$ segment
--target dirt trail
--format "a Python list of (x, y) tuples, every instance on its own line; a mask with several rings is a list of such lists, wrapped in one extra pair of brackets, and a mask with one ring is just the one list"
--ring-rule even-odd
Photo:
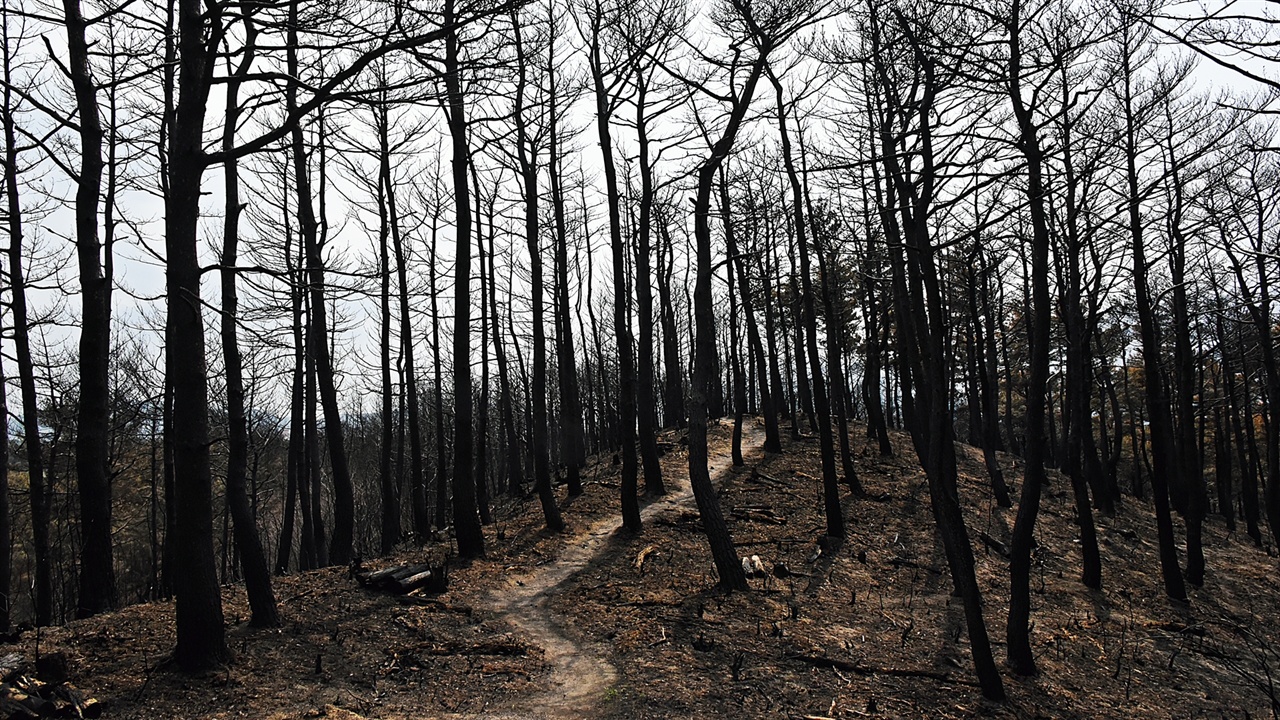
[[(544, 659), (550, 666), (549, 689), (519, 700), (513, 706), (486, 712), (484, 717), (511, 720), (527, 718), (567, 720), (594, 716), (593, 710), (617, 680), (617, 671), (609, 659), (609, 647), (599, 643), (584, 643), (573, 639), (548, 607), (548, 600), (562, 591), (563, 584), (577, 573), (596, 562), (612, 549), (611, 542), (621, 528), (620, 517), (611, 515), (567, 536), (559, 556), (527, 571), (506, 576), (503, 583), (490, 594), (487, 610), (509, 621), (526, 640), (544, 649)], [(686, 471), (664, 477), (668, 493), (643, 507), (641, 513), (645, 524), (692, 504), (693, 498)], [(709, 454), (713, 481), (718, 481), (732, 467), (728, 445)], [(749, 420), (743, 427), (743, 453), (758, 454), (764, 433)]]

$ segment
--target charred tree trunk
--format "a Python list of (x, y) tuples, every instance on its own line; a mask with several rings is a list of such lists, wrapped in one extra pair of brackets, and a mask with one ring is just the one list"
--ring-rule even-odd
[(393, 456), (396, 444), (395, 419), (395, 387), (393, 383), (391, 350), (392, 322), (391, 300), (390, 233), (385, 190), (389, 184), (389, 149), (383, 123), (382, 108), (375, 108), (380, 158), (377, 191), (379, 219), (379, 266), (380, 340), (379, 344), (381, 391), (381, 433), (379, 453), (380, 524), (379, 545), (380, 553), (386, 555), (392, 551), (399, 539), (399, 510), (397, 498), (399, 465), (393, 468)]
[(314, 347), (313, 329), (308, 321), (306, 340), (305, 415), (305, 444), (306, 470), (303, 481), (307, 488), (305, 511), (310, 523), (310, 534), (313, 544), (310, 569), (329, 566), (329, 559), (323, 511), (323, 478), (319, 423), (318, 419), (319, 409), (317, 371)]
[[(395, 181), (392, 173), (389, 135), (390, 119), (385, 107), (379, 111), (379, 130), (383, 161), (381, 171), (387, 207), (387, 223), (395, 261), (398, 300), (400, 343), (403, 384), (401, 400), (408, 426), (409, 462), (409, 488), (414, 530), (423, 535), (427, 526), (425, 501), (426, 483), (423, 465), (423, 453), (418, 390), (407, 272), (408, 265), (400, 223)], [(398, 543), (402, 531), (400, 526), (401, 502), (397, 492), (394, 498), (395, 510), (394, 522), (384, 518), (386, 532), (393, 532)]]
[[(279, 625), (278, 609), (271, 581), (271, 574), (247, 488), (249, 436), (245, 407), (243, 367), (238, 338), (239, 306), (237, 275), (240, 213), (243, 207), (240, 200), (238, 162), (229, 159), (224, 165), (225, 206), (221, 276), (222, 311), (219, 316), (226, 383), (227, 420), (227, 465), (225, 487), (228, 509), (232, 517), (234, 538), (251, 610), (250, 625), (254, 627), (274, 627)], [(244, 19), (248, 50), (240, 67), (227, 85), (226, 120), (223, 138), (223, 150), (229, 152), (234, 146), (240, 111), (239, 89), (242, 75), (249, 71), (254, 58), (252, 50), (256, 28), (247, 14)]]
[(1130, 55), (1122, 57), (1125, 67), (1123, 72), (1125, 129), (1124, 136), (1128, 225), (1133, 254), (1135, 295), (1140, 324), (1140, 334), (1145, 373), (1145, 396), (1150, 425), (1152, 460), (1151, 487), (1156, 512), (1161, 566), (1166, 595), (1182, 601), (1187, 598), (1183, 576), (1179, 567), (1170, 511), (1168, 481), (1176, 471), (1175, 441), (1164, 384), (1162, 349), (1158, 338), (1152, 298), (1147, 279), (1148, 267), (1138, 179), (1138, 130), (1132, 93), (1132, 72), (1129, 67)]
[[(728, 357), (730, 363), (733, 419), (731, 442), (731, 462), (733, 467), (741, 467), (745, 464), (742, 452), (742, 426), (745, 409), (747, 403), (745, 382), (743, 376), (740, 349), (739, 316), (739, 304), (737, 300), (733, 263), (726, 264), (728, 290), (730, 305), (729, 327), (730, 333)], [(724, 222), (729, 222), (727, 215)]]
[(174, 524), (169, 528), (174, 543), (177, 643), (173, 660), (186, 671), (202, 671), (222, 664), (229, 659), (213, 546), (212, 483), (209, 453), (208, 394), (198, 247), (198, 229), (201, 179), (206, 161), (203, 151), (203, 133), (208, 87), (204, 82), (220, 42), (220, 31), (205, 36), (204, 6), (197, 0), (178, 0), (178, 100), (169, 139), (168, 190), (165, 212), (166, 265), (168, 321), (166, 325), (166, 371), (173, 388), (173, 404), (170, 416), (174, 482)]
[(1080, 229), (1079, 178), (1075, 170), (1072, 135), (1075, 129), (1070, 114), (1071, 92), (1065, 81), (1066, 66), (1059, 66), (1064, 79), (1062, 103), (1064, 110), (1059, 122), (1064, 148), (1062, 154), (1065, 191), (1065, 247), (1058, 264), (1060, 269), (1065, 265), (1066, 280), (1060, 293), (1067, 339), (1064, 409), (1064, 430), (1067, 435), (1065, 469), (1070, 478), (1075, 502), (1080, 545), (1083, 559), (1081, 579), (1085, 587), (1101, 589), (1101, 563), (1092, 509), (1096, 501), (1107, 515), (1115, 514), (1111, 496), (1103, 491), (1103, 472), (1093, 434), (1092, 388), (1095, 384), (1092, 352), (1092, 318), (1087, 318), (1081, 296), (1085, 291), (1082, 261), (1088, 240)]
[[(435, 528), (442, 531), (447, 523), (448, 504), (447, 481), (447, 448), (446, 444), (443, 387), (443, 357), (440, 336), (439, 290), (437, 282), (437, 251), (438, 231), (437, 218), (433, 217), (428, 267), (431, 302), (432, 329), (431, 338), (434, 363), (433, 412), (435, 419), (435, 448), (436, 454), (435, 475), (436, 501), (434, 517)], [(417, 506), (421, 505), (421, 525), (416, 528), (422, 542), (426, 541), (430, 523), (427, 502), (427, 489), (424, 485), (421, 498), (415, 496), (415, 525), (419, 525)]]
[(53, 624), (53, 593), (50, 536), (50, 511), (39, 417), (39, 402), (35, 382), (35, 368), (32, 356), (27, 305), (24, 254), (25, 250), (20, 191), (18, 184), (18, 150), (11, 81), (11, 52), (7, 43), (8, 25), (6, 20), (4, 27), (6, 42), (4, 53), (4, 105), (1, 109), (5, 138), (4, 178), (8, 237), (8, 270), (12, 312), (15, 361), (17, 365), (21, 400), (21, 429), (28, 474), (28, 489), (32, 526), (33, 573), (32, 584), (35, 626), (40, 627)]
[(987, 339), (984, 335), (984, 323), (979, 314), (978, 289), (979, 284), (983, 285), (985, 294), (986, 275), (979, 238), (971, 259), (967, 288), (971, 336), (969, 344), (971, 374), (975, 375), (971, 382), (977, 386), (977, 403), (980, 409), (975, 415), (979, 428), (971, 428), (971, 432), (976, 431), (983, 451), (984, 461), (994, 496), (999, 507), (1012, 508), (1012, 502), (1009, 489), (995, 453), (999, 434), (996, 415), (995, 398), (985, 359)]
[(1174, 323), (1174, 347), (1175, 425), (1177, 457), (1176, 472), (1178, 494), (1183, 500), (1183, 516), (1186, 529), (1187, 564), (1185, 576), (1188, 583), (1198, 587), (1204, 583), (1205, 563), (1202, 537), (1208, 502), (1203, 473), (1202, 459), (1196, 434), (1196, 361), (1191, 346), (1191, 323), (1188, 308), (1186, 269), (1186, 239), (1183, 233), (1184, 191), (1181, 176), (1181, 162), (1176, 152), (1171, 131), (1166, 147), (1172, 197), (1168, 226), (1170, 241), (1169, 261), (1171, 274)]
[(792, 157), (791, 143), (787, 126), (787, 111), (781, 82), (770, 70), (769, 77), (775, 91), (776, 117), (784, 166), (791, 189), (793, 220), (800, 261), (800, 273), (801, 309), (800, 324), (803, 328), (804, 346), (797, 348), (797, 356), (807, 353), (808, 364), (812, 371), (811, 389), (815, 408), (823, 477), (823, 500), (827, 537), (843, 538), (845, 534), (844, 522), (839, 494), (834, 442), (832, 435), (830, 404), (817, 343), (817, 323), (807, 222), (804, 210), (804, 199), (798, 172)]
[(339, 406), (330, 349), (327, 313), (325, 305), (325, 272), (317, 221), (311, 208), (311, 193), (300, 127), (294, 130), (296, 185), (299, 196), (299, 226), (306, 247), (308, 286), (310, 297), (310, 326), (308, 337), (312, 347), (318, 394), (324, 417), (324, 431), (328, 448), (334, 495), (333, 531), (328, 552), (328, 562), (340, 565), (348, 563), (353, 550), (354, 528), (354, 498), (346, 452), (341, 413)]
[(554, 270), (556, 343), (560, 405), (561, 456), (566, 468), (566, 478), (569, 496), (574, 497), (582, 494), (581, 470), (586, 460), (582, 405), (578, 379), (577, 356), (574, 346), (569, 287), (568, 232), (560, 153), (559, 121), (560, 117), (556, 87), (556, 72), (553, 41), (548, 46), (549, 110), (549, 163), (551, 195), (555, 226)]
[[(1246, 524), (1246, 532), (1259, 548), (1262, 544), (1262, 536), (1259, 523), (1260, 513), (1258, 502), (1258, 468), (1256, 446), (1253, 429), (1253, 420), (1252, 405), (1249, 389), (1247, 366), (1242, 362), (1240, 374), (1242, 380), (1241, 394), (1237, 395), (1234, 386), (1234, 367), (1228, 363), (1228, 356), (1224, 353), (1223, 373), (1228, 379), (1228, 389), (1230, 404), (1230, 412), (1237, 449), (1237, 456), (1241, 474), (1241, 508)], [(1238, 340), (1240, 335), (1238, 330), (1236, 336)]]
[(1047, 484), (1045, 468), (1048, 461), (1046, 397), (1049, 391), (1049, 371), (1052, 312), (1049, 285), (1049, 257), (1051, 244), (1045, 198), (1047, 191), (1044, 173), (1045, 158), (1034, 113), (1023, 101), (1023, 22), (1020, 2), (1015, 0), (1008, 23), (1009, 47), (1007, 91), (1013, 105), (1017, 122), (1019, 146), (1026, 164), (1027, 176), (1026, 194), (1032, 218), (1031, 272), (1029, 285), (1030, 305), (1027, 319), (1030, 344), (1029, 380), (1026, 388), (1025, 437), (1023, 445), (1025, 468), (1018, 510), (1011, 541), (1010, 606), (1007, 621), (1008, 665), (1018, 675), (1035, 675), (1038, 671), (1030, 643), (1030, 578), (1035, 524), (1038, 517), (1043, 485)]
[(764, 451), (771, 453), (782, 453), (775, 397), (770, 387), (766, 357), (755, 317), (749, 278), (746, 271), (746, 265), (740, 253), (732, 221), (732, 206), (724, 173), (720, 172), (720, 201), (726, 241), (726, 249), (732, 266), (737, 272), (737, 285), (746, 327), (751, 359), (753, 363), (760, 400), (760, 409), (763, 416), (765, 428), (765, 438)]
[(712, 265), (710, 219), (712, 188), (721, 165), (729, 154), (767, 60), (763, 51), (753, 66), (721, 137), (712, 147), (709, 155), (698, 168), (698, 182), (694, 205), (696, 276), (693, 294), (693, 309), (695, 318), (694, 369), (691, 381), (688, 458), (690, 481), (721, 586), (727, 590), (746, 590), (748, 586), (709, 474), (707, 440), (708, 407), (715, 370), (715, 331), (711, 289)]
[[(829, 376), (828, 412), (835, 416), (844, 482), (857, 497), (865, 495), (853, 461), (846, 410), (848, 394), (842, 364), (844, 350), (842, 314), (837, 298), (837, 289), (839, 285), (838, 266), (833, 253), (826, 247), (812, 203), (806, 180), (802, 185), (807, 220), (809, 224), (822, 283), (821, 290), (826, 327), (826, 359)], [(800, 135), (800, 148), (802, 169), (807, 177), (804, 141)]]
[[(494, 321), (494, 346), (499, 378), (499, 411), (503, 428), (507, 458), (506, 493), (514, 498), (522, 493), (522, 486), (524, 479), (519, 440), (515, 419), (514, 403), (509, 374), (509, 365), (500, 327), (497, 302), (496, 283), (490, 281), (487, 298), (490, 314)], [(491, 279), (495, 277), (495, 262), (491, 234), (488, 258), (488, 275)]]
[(551, 482), (547, 396), (547, 363), (543, 285), (542, 256), (538, 238), (539, 232), (538, 202), (539, 188), (536, 152), (530, 137), (525, 117), (525, 95), (528, 84), (526, 56), (523, 47), (519, 16), (517, 11), (513, 16), (518, 78), (513, 119), (516, 129), (516, 151), (523, 192), (525, 241), (528, 247), (531, 279), (530, 284), (533, 328), (531, 409), (532, 413), (532, 453), (535, 487), (548, 529), (558, 532), (564, 529), (564, 523), (557, 505)]
[(453, 515), (459, 555), (465, 559), (484, 555), (484, 540), (476, 505), (472, 460), (474, 454), (472, 392), (470, 367), (471, 237), (470, 193), (468, 183), (470, 156), (467, 134), (467, 121), (462, 86), (459, 31), (456, 25), (456, 0), (445, 0), (442, 19), (446, 28), (444, 70), (447, 110), (446, 114), (452, 146), (452, 172), (456, 242), (454, 303), (455, 319), (453, 343), (455, 424), (454, 463), (451, 487), (453, 492)]
[[(609, 229), (612, 253), (614, 330), (617, 345), (619, 396), (617, 415), (622, 464), (621, 503), (624, 529), (636, 532), (642, 527), (637, 494), (638, 464), (636, 444), (636, 393), (635, 362), (629, 316), (631, 297), (625, 270), (627, 251), (622, 234), (621, 199), (613, 152), (611, 132), (612, 103), (606, 83), (600, 36), (596, 33), (589, 47), (589, 62), (595, 97), (596, 128), (602, 155), (608, 209)], [(598, 14), (593, 20), (598, 23), (604, 20)]]
[[(877, 300), (875, 271), (878, 266), (873, 264), (864, 277), (866, 337), (866, 354), (862, 390), (863, 399), (867, 412), (867, 435), (877, 440), (880, 456), (891, 457), (894, 452), (889, 437), (887, 423), (881, 398), (882, 366), (882, 356), (880, 322), (880, 310)], [(869, 260), (873, 252), (869, 237), (867, 252)]]
[[(476, 227), (476, 249), (479, 268), (481, 341), (481, 380), (477, 414), (475, 470), (477, 508), (482, 525), (492, 524), (493, 520), (489, 505), (489, 484), (488, 475), (489, 405), (490, 376), (488, 351), (491, 327), (495, 343), (499, 340), (497, 313), (485, 313), (486, 288), (491, 288), (496, 283), (492, 270), (493, 213), (489, 212), (490, 246), (486, 253), (484, 228), (481, 222), (482, 215), (480, 186), (474, 164), (472, 168), (472, 179), (476, 189), (475, 223)], [(485, 272), (487, 254), (489, 272)]]
[(63, 11), (68, 40), (67, 71), (75, 96), (80, 147), (80, 161), (76, 178), (75, 227), (81, 306), (78, 364), (80, 384), (77, 411), (76, 470), (80, 507), (80, 567), (76, 617), (87, 617), (114, 607), (116, 599), (113, 559), (111, 489), (109, 473), (110, 392), (108, 376), (110, 351), (111, 277), (110, 245), (103, 246), (99, 233), (99, 206), (102, 187), (104, 134), (95, 82), (90, 65), (90, 47), (85, 35), (88, 23), (81, 13), (79, 0), (63, 0)]
[(647, 83), (644, 68), (636, 67), (636, 121), (639, 175), (641, 181), (634, 274), (639, 333), (637, 353), (636, 404), (640, 458), (644, 473), (646, 495), (659, 496), (665, 493), (656, 439), (657, 425), (654, 360), (651, 226), (655, 193), (646, 110)]
[(664, 365), (664, 382), (663, 405), (667, 425), (684, 428), (687, 424), (687, 415), (685, 402), (682, 364), (679, 351), (679, 334), (677, 328), (671, 287), (674, 273), (674, 247), (670, 235), (669, 220), (663, 212), (657, 221), (662, 240), (662, 246), (667, 256), (658, 284)]
[[(938, 176), (933, 147), (934, 100), (936, 96), (935, 62), (917, 41), (908, 20), (898, 12), (896, 22), (911, 51), (916, 79), (910, 97), (902, 98), (882, 62), (874, 67), (886, 96), (896, 99), (889, 109), (883, 110), (878, 128), (880, 156), (891, 189), (881, 207), (887, 236), (897, 246), (891, 255), (894, 266), (895, 303), (899, 321), (904, 414), (911, 429), (916, 450), (928, 477), (933, 511), (951, 572), (955, 591), (962, 598), (975, 671), (984, 696), (997, 702), (1004, 699), (1003, 683), (994, 662), (982, 610), (981, 594), (976, 581), (973, 555), (959, 501), (953, 425), (948, 408), (952, 382), (947, 369), (946, 328), (948, 321), (928, 222)], [(888, 117), (911, 117), (911, 130), (917, 134), (920, 166), (916, 183), (908, 179), (896, 152), (894, 138), (897, 129), (889, 124)], [(872, 35), (877, 58), (881, 36), (878, 26)], [(902, 218), (901, 232), (894, 221), (895, 210)], [(912, 398), (912, 389), (918, 386), (918, 394)]]

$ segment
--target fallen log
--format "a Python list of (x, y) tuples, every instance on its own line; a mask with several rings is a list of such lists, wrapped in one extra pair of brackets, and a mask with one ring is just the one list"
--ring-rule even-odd
[(420, 564), (401, 566), (394, 571), (390, 577), (397, 584), (407, 578), (430, 570), (432, 566), (424, 563)]
[(28, 707), (14, 696), (5, 691), (4, 693), (0, 693), (0, 716), (12, 720), (22, 720), (33, 719), (43, 717), (49, 717), (52, 713), (42, 715)]
[(362, 585), (369, 586), (381, 586), (381, 584), (390, 580), (396, 572), (403, 568), (403, 566), (393, 566), (378, 571), (370, 572), (357, 571), (355, 575), (357, 579)]
[(0, 684), (0, 718), (8, 720), (27, 720), (53, 717), (98, 719), (102, 713), (102, 704), (95, 698), (64, 681), (46, 682), (24, 672), (30, 670), (24, 665), (21, 656), (14, 654), (3, 659), (7, 662), (5, 679)]
[(397, 581), (397, 585), (400, 592), (407, 593), (419, 588), (423, 588), (433, 593), (443, 593), (447, 588), (447, 572), (445, 566), (431, 568), (401, 577)]
[(1005, 543), (993, 537), (985, 532), (981, 532), (980, 538), (988, 551), (993, 551), (1005, 558), (1011, 558), (1011, 551)]
[(23, 664), (23, 657), (17, 653), (10, 653), (0, 657), (0, 678), (7, 682), (14, 676), (19, 675)]
[(54, 706), (58, 707), (58, 715), (91, 719), (102, 717), (102, 704), (96, 699), (82, 692), (68, 683), (64, 683), (54, 688)]
[(405, 594), (417, 589), (422, 588), (434, 593), (443, 593), (447, 588), (447, 566), (425, 563), (421, 564), (394, 566), (371, 572), (358, 569), (352, 574), (362, 586), (374, 588), (394, 593)]

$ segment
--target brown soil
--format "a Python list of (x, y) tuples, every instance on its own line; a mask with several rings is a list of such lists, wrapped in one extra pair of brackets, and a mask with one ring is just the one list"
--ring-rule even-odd
[[(1104, 565), (1104, 591), (1091, 592), (1081, 586), (1069, 485), (1057, 475), (1045, 497), (1033, 583), (1033, 644), (1042, 673), (1027, 680), (1005, 673), (1008, 705), (985, 703), (973, 681), (962, 617), (932, 525), (927, 487), (905, 434), (893, 436), (898, 457), (882, 458), (853, 431), (862, 482), (883, 500), (845, 498), (850, 536), (841, 547), (819, 552), (822, 524), (816, 442), (800, 441), (771, 459), (749, 450), (746, 469), (728, 469), (728, 422), (712, 431), (713, 471), (739, 552), (788, 569), (785, 576), (754, 579), (752, 592), (724, 595), (714, 590), (714, 571), (688, 492), (683, 452), (663, 458), (670, 494), (645, 508), (645, 530), (637, 535), (617, 533), (617, 468), (605, 457), (588, 469), (587, 494), (562, 504), (570, 529), (561, 535), (544, 532), (536, 501), (504, 509), (502, 523), (486, 528), (488, 558), (451, 568), (450, 589), (442, 595), (399, 597), (361, 588), (342, 568), (279, 579), (283, 628), (250, 629), (242, 588), (225, 589), (229, 639), (238, 660), (223, 671), (195, 677), (176, 673), (164, 660), (173, 643), (172, 603), (149, 603), (23, 637), (0, 653), (64, 651), (70, 659), (74, 683), (102, 699), (111, 718), (457, 718), (894, 717), (1262, 717), (1271, 716), (1280, 662), (1276, 562), (1242, 535), (1228, 534), (1217, 517), (1205, 524), (1208, 581), (1185, 605), (1170, 603), (1161, 592), (1150, 508), (1130, 499), (1115, 518), (1098, 518)], [(994, 507), (979, 452), (959, 445), (964, 502), (997, 658), (1001, 660), (1009, 565), (996, 544), (1007, 541), (1015, 513)], [(416, 549), (369, 565), (422, 560)], [(1020, 481), (1017, 459), (1005, 457), (1005, 472), (1014, 485)], [(760, 430), (749, 421), (745, 448), (759, 447)]]

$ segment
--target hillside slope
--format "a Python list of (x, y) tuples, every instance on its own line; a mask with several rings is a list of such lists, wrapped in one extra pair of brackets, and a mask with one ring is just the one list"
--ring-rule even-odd
[[(691, 502), (677, 437), (663, 467), (676, 492), (652, 506), (641, 535), (617, 535), (617, 468), (602, 457), (587, 470), (588, 494), (564, 504), (570, 530), (559, 536), (542, 531), (536, 501), (509, 508), (505, 521), (486, 529), (489, 557), (451, 570), (451, 586), (444, 595), (399, 597), (360, 588), (343, 567), (280, 579), (282, 629), (250, 630), (242, 588), (225, 589), (234, 666), (199, 678), (177, 674), (162, 662), (172, 643), (172, 604), (150, 603), (25, 636), (0, 652), (65, 652), (76, 683), (105, 702), (108, 717), (274, 718), (589, 717), (644, 718), (714, 717), (729, 711), (742, 717), (1255, 717), (1271, 715), (1280, 660), (1275, 560), (1211, 518), (1205, 529), (1208, 581), (1185, 606), (1169, 602), (1161, 594), (1150, 508), (1129, 498), (1115, 518), (1098, 517), (1105, 587), (1097, 594), (1081, 586), (1069, 486), (1055, 474), (1041, 513), (1033, 587), (1033, 642), (1043, 674), (1027, 680), (1004, 674), (1011, 701), (1003, 706), (984, 702), (972, 679), (960, 604), (952, 601), (945, 562), (934, 534), (926, 484), (905, 434), (893, 435), (897, 457), (881, 459), (854, 429), (862, 482), (876, 499), (845, 498), (850, 535), (840, 548), (822, 548), (817, 443), (793, 442), (779, 458), (749, 453), (747, 469), (728, 469), (728, 423), (714, 429), (712, 466), (740, 553), (787, 570), (752, 582), (754, 591), (725, 596), (713, 590), (714, 574)], [(999, 552), (1015, 516), (991, 502), (979, 452), (959, 445), (964, 503), (998, 660), (1007, 605), (1007, 561)], [(439, 546), (367, 563), (376, 566), (446, 551)], [(1008, 479), (1020, 483), (1016, 458), (1003, 457)]]
[[(877, 500), (845, 498), (850, 535), (841, 548), (815, 559), (822, 530), (817, 444), (790, 444), (783, 455), (729, 477), (720, 488), (742, 554), (758, 554), (766, 567), (785, 564), (789, 577), (753, 580), (754, 593), (723, 597), (707, 589), (712, 579), (693, 515), (658, 525), (634, 544), (637, 552), (578, 576), (577, 586), (562, 596), (560, 610), (586, 637), (611, 638), (621, 678), (611, 718), (707, 717), (726, 710), (744, 717), (1040, 717), (1069, 718), (1265, 717), (1272, 714), (1280, 665), (1275, 561), (1243, 535), (1229, 535), (1217, 516), (1205, 525), (1208, 579), (1187, 604), (1172, 603), (1162, 594), (1152, 510), (1129, 497), (1115, 518), (1097, 517), (1104, 568), (1104, 590), (1092, 593), (1079, 582), (1080, 562), (1069, 481), (1054, 472), (1041, 509), (1033, 574), (1033, 643), (1042, 675), (1024, 680), (1004, 672), (1009, 702), (1002, 706), (983, 701), (972, 676), (961, 605), (950, 596), (951, 583), (933, 526), (927, 486), (906, 434), (894, 433), (895, 458), (883, 458), (860, 436), (854, 438), (862, 482)], [(997, 660), (1001, 662), (1008, 597), (1008, 561), (1002, 554), (1017, 512), (995, 506), (979, 450), (958, 444), (961, 490)], [(1007, 480), (1020, 487), (1021, 472), (1017, 458), (1001, 456)], [(640, 564), (638, 553), (648, 546), (657, 548)]]

